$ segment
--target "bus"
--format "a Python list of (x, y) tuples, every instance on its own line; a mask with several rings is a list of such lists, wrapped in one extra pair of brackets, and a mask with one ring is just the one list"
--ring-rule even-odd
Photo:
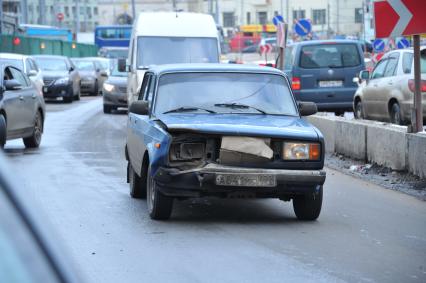
[(64, 41), (71, 42), (73, 39), (73, 35), (70, 29), (54, 27), (55, 26), (37, 25), (25, 24), (21, 24), (18, 29), (19, 33), (24, 36), (41, 38), (50, 39), (58, 39)]
[(99, 48), (106, 47), (129, 47), (130, 38), (132, 29), (132, 25), (111, 25), (109, 26), (96, 26), (94, 36), (95, 45)]

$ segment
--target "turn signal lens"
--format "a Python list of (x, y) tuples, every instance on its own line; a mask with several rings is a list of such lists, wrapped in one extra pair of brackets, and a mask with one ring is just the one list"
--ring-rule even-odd
[(292, 80), (292, 89), (295, 90), (300, 90), (301, 88), (301, 83), (300, 78), (296, 77), (293, 77)]
[(161, 144), (159, 143), (155, 143), (155, 148), (159, 149), (161, 146)]
[(319, 160), (321, 156), (321, 149), (320, 144), (314, 143), (301, 143), (285, 142), (283, 148), (283, 159), (286, 160)]
[(320, 145), (318, 144), (310, 144), (310, 150), (309, 159), (312, 160), (319, 160), (321, 155), (320, 152)]
[[(415, 86), (413, 78), (412, 80), (411, 78), (408, 82), (408, 86), (410, 90), (410, 91), (414, 93), (415, 89)], [(421, 80), (421, 92), (426, 92), (426, 80)]]

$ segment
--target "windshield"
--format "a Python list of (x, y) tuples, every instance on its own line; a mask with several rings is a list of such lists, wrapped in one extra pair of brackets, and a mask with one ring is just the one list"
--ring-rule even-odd
[(303, 46), (301, 50), (301, 54), (300, 65), (303, 68), (319, 68), (336, 67), (334, 68), (343, 67), (350, 67), (359, 66), (361, 62), (360, 56), (358, 52), (358, 48), (356, 44), (322, 44), (316, 45)]
[(176, 37), (138, 37), (138, 45), (137, 64), (138, 68), (151, 65), (177, 63), (214, 63), (218, 62), (219, 55), (218, 52), (218, 44), (216, 38)]
[(35, 58), (36, 61), (39, 67), (44, 71), (67, 71), (68, 69), (66, 61), (62, 59), (46, 58)]
[(104, 56), (107, 58), (127, 58), (128, 56), (128, 49), (108, 49), (104, 51)]
[(75, 61), (73, 61), (76, 66), (78, 70), (87, 71), (93, 71), (95, 70), (94, 63), (91, 61), (73, 60)]
[(14, 59), (8, 59), (0, 58), (0, 62), (3, 63), (14, 66), (15, 67), (21, 70), (25, 70), (23, 68), (23, 62), (22, 60)]
[[(181, 107), (198, 107), (213, 110), (219, 113), (246, 113), (261, 114), (264, 112), (268, 114), (283, 115), (297, 115), (295, 105), (284, 77), (278, 75), (246, 73), (177, 73), (173, 74), (167, 74), (160, 77), (156, 102), (155, 113), (160, 114)], [(238, 105), (243, 105), (248, 107), (238, 107)], [(228, 108), (226, 104), (230, 104)]]

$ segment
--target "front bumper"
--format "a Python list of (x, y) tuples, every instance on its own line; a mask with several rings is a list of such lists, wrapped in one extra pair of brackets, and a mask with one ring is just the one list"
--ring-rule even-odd
[[(313, 192), (320, 186), (324, 184), (326, 178), (326, 174), (324, 170), (302, 170), (246, 168), (240, 167), (226, 166), (215, 164), (209, 164), (204, 167), (186, 170), (182, 171), (176, 168), (172, 168), (160, 167), (155, 174), (154, 179), (157, 183), (161, 192), (166, 195), (177, 197), (188, 197), (217, 196), (228, 197), (234, 193), (239, 193), (244, 192), (250, 194), (254, 197), (285, 197), (291, 195), (303, 194)], [(275, 175), (276, 182), (276, 186), (272, 187), (253, 187), (231, 186), (216, 185), (216, 177), (222, 174), (236, 174), (240, 176), (247, 176), (255, 174)]]
[(127, 94), (125, 93), (111, 93), (104, 91), (103, 95), (103, 99), (104, 105), (108, 105), (118, 107), (128, 107), (127, 100)]
[(98, 83), (94, 80), (81, 80), (81, 92), (84, 93), (94, 93), (96, 89), (96, 83)]
[(46, 98), (69, 97), (73, 97), (73, 91), (72, 84), (62, 85), (58, 85), (52, 84), (50, 85), (45, 85), (43, 88), (43, 96)]

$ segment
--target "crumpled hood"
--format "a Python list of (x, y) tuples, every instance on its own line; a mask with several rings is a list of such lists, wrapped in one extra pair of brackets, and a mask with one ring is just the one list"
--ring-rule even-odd
[(304, 120), (299, 117), (286, 116), (247, 114), (192, 114), (186, 113), (184, 114), (163, 114), (156, 117), (167, 126), (169, 131), (182, 131), (215, 134), (235, 135), (242, 136), (252, 136), (278, 138), (285, 138), (307, 140), (317, 141), (319, 137), (314, 127)]

